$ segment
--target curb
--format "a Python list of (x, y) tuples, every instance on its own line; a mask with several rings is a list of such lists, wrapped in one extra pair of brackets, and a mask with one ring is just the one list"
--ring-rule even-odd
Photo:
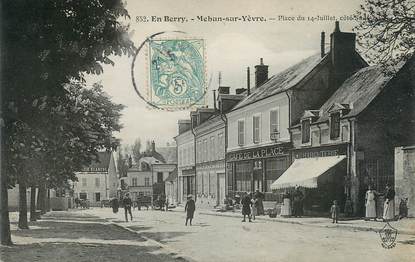
[[(351, 225), (344, 225), (340, 224), (334, 225), (324, 225), (313, 223), (306, 223), (297, 221), (293, 221), (275, 218), (259, 217), (255, 218), (258, 220), (266, 221), (283, 223), (301, 225), (305, 226), (318, 227), (325, 228), (346, 229), (351, 230), (366, 231), (370, 231), (378, 233), (380, 232), (381, 228), (368, 227)], [(229, 214), (206, 212), (202, 211), (198, 213), (204, 215), (218, 216), (240, 218), (239, 216)], [(398, 228), (398, 234), (411, 235), (415, 235), (415, 231), (405, 230), (399, 230)]]
[(153, 243), (156, 246), (167, 251), (166, 253), (179, 261), (180, 259), (189, 262), (195, 262), (197, 261), (187, 256), (183, 255), (179, 252), (160, 242), (142, 235), (138, 232), (132, 229), (114, 222), (110, 221), (108, 223), (117, 227), (125, 230), (138, 235), (142, 238), (149, 242)]

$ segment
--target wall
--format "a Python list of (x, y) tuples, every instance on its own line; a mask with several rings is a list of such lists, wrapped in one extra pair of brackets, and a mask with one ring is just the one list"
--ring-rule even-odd
[[(228, 152), (248, 148), (270, 145), (276, 143), (270, 139), (270, 111), (274, 109), (279, 109), (279, 121), (280, 141), (290, 141), (290, 136), (288, 130), (289, 126), (288, 119), (288, 96), (284, 93), (278, 94), (231, 112), (227, 114), (228, 122)], [(260, 115), (260, 143), (254, 143), (253, 141), (253, 115)], [(238, 146), (238, 120), (245, 120), (245, 142), (243, 146)]]
[(408, 217), (415, 217), (415, 145), (410, 147), (399, 147), (395, 148), (395, 188), (396, 192), (395, 203), (395, 214), (399, 214), (399, 204), (401, 200), (407, 198), (408, 210)]

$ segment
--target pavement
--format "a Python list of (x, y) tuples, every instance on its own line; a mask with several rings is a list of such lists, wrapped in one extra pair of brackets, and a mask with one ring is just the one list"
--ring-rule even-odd
[[(386, 223), (381, 220), (373, 221), (366, 221), (363, 219), (340, 219), (337, 224), (333, 224), (331, 218), (317, 217), (281, 217), (271, 218), (268, 216), (257, 216), (256, 219), (260, 221), (264, 221), (295, 224), (307, 226), (344, 229), (366, 231), (371, 231), (378, 232), (383, 229)], [(398, 234), (415, 235), (415, 218), (406, 218), (396, 221), (390, 221), (389, 224), (394, 228), (398, 230)], [(199, 211), (199, 213), (204, 215), (221, 216), (239, 218), (241, 218), (241, 210), (221, 212), (214, 210), (204, 209)], [(171, 211), (184, 212), (184, 208), (180, 206)]]
[[(13, 221), (12, 226), (13, 241), (18, 245), (10, 248), (2, 248), (2, 257), (7, 261), (117, 261), (230, 261), (246, 262), (261, 261), (334, 261), (375, 262), (384, 261), (412, 261), (415, 256), (415, 235), (398, 234), (395, 248), (384, 249), (378, 233), (350, 228), (313, 226), (297, 223), (282, 223), (262, 217), (251, 223), (242, 223), (240, 214), (215, 214), (211, 211), (196, 210), (193, 226), (184, 226), (185, 212), (180, 206), (173, 212), (155, 211), (151, 210), (133, 211), (133, 221), (125, 222), (123, 210), (115, 214), (108, 208), (94, 208), (86, 210), (75, 210), (50, 212), (39, 221), (30, 224), (31, 230), (17, 230)], [(318, 224), (321, 218), (312, 220)], [(16, 221), (17, 216), (11, 220)]]

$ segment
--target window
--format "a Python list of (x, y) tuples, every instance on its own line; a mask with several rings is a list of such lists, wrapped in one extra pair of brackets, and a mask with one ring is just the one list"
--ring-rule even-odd
[(270, 112), (270, 134), (274, 134), (279, 133), (279, 114), (278, 110), (273, 110), (271, 111)]
[(211, 161), (215, 160), (216, 156), (215, 151), (215, 139), (214, 141), (215, 137), (213, 136), (211, 136), (210, 139), (210, 159)]
[(301, 123), (302, 137), (302, 143), (309, 143), (310, 141), (310, 121), (308, 118), (307, 120), (303, 120)]
[(82, 186), (85, 187), (87, 186), (87, 179), (86, 178), (82, 178)]
[(137, 178), (132, 178), (132, 186), (137, 186)]
[(150, 186), (150, 178), (148, 177), (146, 177), (144, 183), (145, 181), (145, 186)]
[(224, 143), (223, 138), (223, 133), (219, 133), (218, 136), (217, 146), (218, 154), (218, 158), (223, 158), (224, 152), (225, 154), (224, 145), (225, 147)]
[(96, 187), (100, 187), (100, 178), (95, 178), (95, 185)]
[(238, 145), (244, 145), (245, 141), (245, 137), (244, 130), (245, 132), (244, 120), (239, 120), (238, 123)]
[(98, 202), (100, 201), (100, 193), (95, 193), (95, 201)]
[(204, 139), (203, 142), (204, 146), (203, 147), (204, 149), (203, 153), (204, 155), (203, 159), (204, 159), (203, 163), (204, 162), (208, 160), (208, 144), (207, 139)]
[(335, 112), (337, 113), (332, 113), (330, 116), (330, 139), (335, 139), (339, 138), (340, 134), (340, 112)]
[(87, 193), (79, 193), (79, 198), (83, 200), (86, 200), (87, 198)]
[(163, 181), (163, 172), (157, 172), (157, 183), (162, 183)]
[(260, 141), (260, 116), (253, 116), (253, 142), (255, 143), (259, 143)]

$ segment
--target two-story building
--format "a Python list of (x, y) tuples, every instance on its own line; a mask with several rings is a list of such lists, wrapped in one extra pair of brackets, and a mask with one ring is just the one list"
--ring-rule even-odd
[[(361, 69), (345, 81), (341, 87), (320, 107), (304, 111), (300, 120), (291, 129), (294, 148), (293, 152), (294, 162), (286, 172), (273, 184), (273, 188), (280, 189), (297, 185), (307, 188), (305, 202), (305, 208), (317, 207), (321, 211), (328, 211), (332, 200), (337, 199), (343, 209), (347, 196), (352, 200), (354, 215), (364, 215), (365, 192), (370, 184), (377, 192), (383, 193), (387, 184), (394, 187), (394, 148), (415, 144), (415, 118), (415, 57), (411, 58), (395, 75), (386, 75), (380, 66), (372, 66)], [(382, 201), (378, 201), (378, 211), (382, 209)], [(403, 197), (412, 198), (415, 194), (407, 194)], [(404, 187), (400, 185), (396, 187), (398, 192)]]
[(76, 173), (78, 181), (73, 183), (74, 197), (78, 197), (80, 199), (89, 200), (92, 206), (101, 206), (101, 200), (107, 200), (110, 198), (117, 196), (118, 179), (114, 157), (112, 152), (98, 152), (98, 160), (92, 162), (88, 167), (84, 167), (82, 171)]
[(141, 196), (152, 196), (153, 198), (165, 193), (165, 181), (176, 168), (177, 157), (176, 156), (176, 147), (174, 146), (162, 147), (156, 148), (154, 140), (152, 141), (151, 148), (148, 152), (144, 152), (141, 158), (128, 170), (125, 182), (133, 200), (137, 200)]
[(290, 126), (298, 122), (306, 109), (318, 108), (333, 94), (346, 78), (367, 64), (355, 50), (355, 34), (340, 32), (338, 21), (336, 23), (335, 30), (331, 35), (331, 47), (329, 52), (325, 53), (325, 38), (324, 31), (321, 35), (321, 52), (305, 59), (268, 79), (268, 66), (264, 65), (263, 60), (255, 68), (255, 88), (251, 91), (248, 84), (247, 96), (226, 115), (228, 120), (228, 145), (226, 157), (228, 178), (231, 182), (230, 189), (235, 192), (251, 192), (257, 189), (264, 192), (270, 192), (272, 183), (281, 176), (291, 163), (290, 149), (293, 148), (289, 130)]
[(178, 180), (177, 191), (178, 203), (185, 203), (187, 195), (191, 194), (194, 195), (196, 191), (195, 186), (196, 175), (195, 170), (195, 152), (194, 141), (195, 141), (190, 120), (178, 120), (178, 135), (174, 138), (176, 142), (177, 148), (177, 172)]

